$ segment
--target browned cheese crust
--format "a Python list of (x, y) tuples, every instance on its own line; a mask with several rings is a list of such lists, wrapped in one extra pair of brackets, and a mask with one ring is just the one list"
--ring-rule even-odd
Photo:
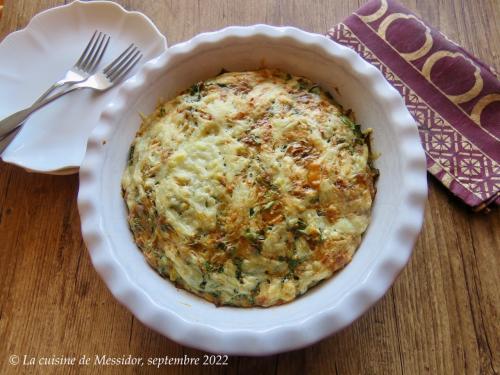
[(261, 70), (253, 72), (226, 73), (196, 84), (173, 99), (160, 105), (153, 114), (145, 118), (131, 148), (128, 164), (122, 180), (123, 193), (129, 212), (128, 220), (135, 240), (149, 262), (160, 274), (186, 289), (218, 305), (249, 306), (268, 306), (289, 302), (346, 265), (351, 259), (368, 225), (375, 191), (374, 182), (376, 172), (371, 166), (367, 132), (362, 132), (349, 113), (345, 113), (330, 95), (309, 80), (275, 70)]

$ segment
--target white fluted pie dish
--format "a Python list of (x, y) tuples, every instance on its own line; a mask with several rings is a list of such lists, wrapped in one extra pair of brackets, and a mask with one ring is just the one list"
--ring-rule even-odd
[[(415, 123), (396, 90), (387, 83), (378, 70), (360, 58), (356, 53), (321, 36), (288, 27), (282, 28), (257, 25), (248, 27), (230, 27), (216, 32), (201, 34), (186, 42), (173, 46), (159, 59), (145, 65), (137, 75), (124, 84), (102, 115), (89, 140), (86, 154), (80, 170), (80, 188), (78, 199), (83, 235), (95, 267), (115, 297), (147, 326), (182, 344), (212, 352), (231, 354), (264, 355), (295, 349), (311, 344), (349, 325), (384, 295), (407, 262), (422, 224), (427, 189), (425, 158)], [(287, 304), (268, 308), (248, 308), (218, 307), (175, 286), (158, 275), (148, 264), (134, 242), (127, 223), (127, 211), (121, 195), (120, 180), (127, 161), (129, 147), (141, 122), (138, 113), (151, 113), (160, 99), (169, 99), (196, 82), (217, 75), (221, 70), (238, 71), (257, 69), (264, 66), (279, 68), (292, 74), (305, 76), (330, 91), (344, 107), (353, 109), (364, 128), (370, 127), (374, 129), (373, 147), (382, 154), (375, 164), (380, 172), (370, 225), (352, 261), (342, 270), (301, 297)]]

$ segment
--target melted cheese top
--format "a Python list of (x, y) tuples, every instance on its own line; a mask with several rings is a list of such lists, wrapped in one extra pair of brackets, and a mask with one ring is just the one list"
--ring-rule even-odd
[(373, 197), (375, 170), (371, 167), (367, 137), (330, 95), (306, 79), (274, 70), (263, 70), (255, 72), (225, 73), (207, 81), (198, 83), (175, 98), (158, 106), (155, 112), (144, 120), (131, 147), (128, 164), (122, 179), (123, 194), (129, 211), (128, 220), (136, 242), (154, 268), (178, 285), (215, 303), (239, 306), (268, 306), (290, 301), (349, 262), (368, 224)]

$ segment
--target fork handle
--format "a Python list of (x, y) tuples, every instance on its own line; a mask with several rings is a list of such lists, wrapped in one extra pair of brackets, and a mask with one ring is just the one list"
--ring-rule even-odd
[(68, 81), (66, 82), (61, 80), (55, 83), (50, 87), (34, 102), (35, 104), (40, 102), (44, 100), (46, 98), (55, 90), (61, 87), (71, 84), (79, 82), (80, 81)]
[(9, 145), (17, 135), (21, 127), (18, 127), (13, 131), (5, 136), (0, 140), (0, 154), (1, 156), (3, 152)]
[(60, 87), (68, 86), (76, 84), (81, 83), (87, 80), (87, 78), (83, 79), (75, 80), (74, 79), (70, 80), (66, 78), (64, 78), (55, 83), (44, 92), (34, 103), (35, 104), (40, 102), (47, 98), (53, 92), (57, 89), (62, 88)]
[(58, 93), (41, 101), (36, 102), (31, 106), (15, 113), (0, 121), (0, 139), (2, 139), (11, 132), (19, 126), (33, 113), (39, 109), (66, 94), (82, 87), (76, 85), (66, 90)]
[[(35, 104), (42, 102), (45, 99), (52, 93), (56, 90), (62, 87), (82, 82), (83, 80), (64, 80), (64, 79), (55, 83), (46, 90), (34, 103)], [(20, 129), (24, 124), (25, 120), (17, 126), (14, 130), (8, 133), (1, 134), (2, 132), (0, 128), (0, 156), (3, 152), (13, 140), (15, 136), (19, 133)]]

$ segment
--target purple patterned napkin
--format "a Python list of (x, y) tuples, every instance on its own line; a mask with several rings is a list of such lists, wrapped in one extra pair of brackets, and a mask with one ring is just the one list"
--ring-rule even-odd
[(392, 0), (370, 0), (367, 4), (329, 31), (328, 36), (335, 41), (354, 49), (359, 55), (379, 69), (388, 81), (400, 92), (410, 112), (418, 123), (420, 135), (426, 153), (428, 171), (444, 184), (450, 191), (475, 210), (480, 210), (491, 204), (500, 205), (500, 82), (498, 76), (492, 69), (435, 29), (429, 26), (400, 4)]

